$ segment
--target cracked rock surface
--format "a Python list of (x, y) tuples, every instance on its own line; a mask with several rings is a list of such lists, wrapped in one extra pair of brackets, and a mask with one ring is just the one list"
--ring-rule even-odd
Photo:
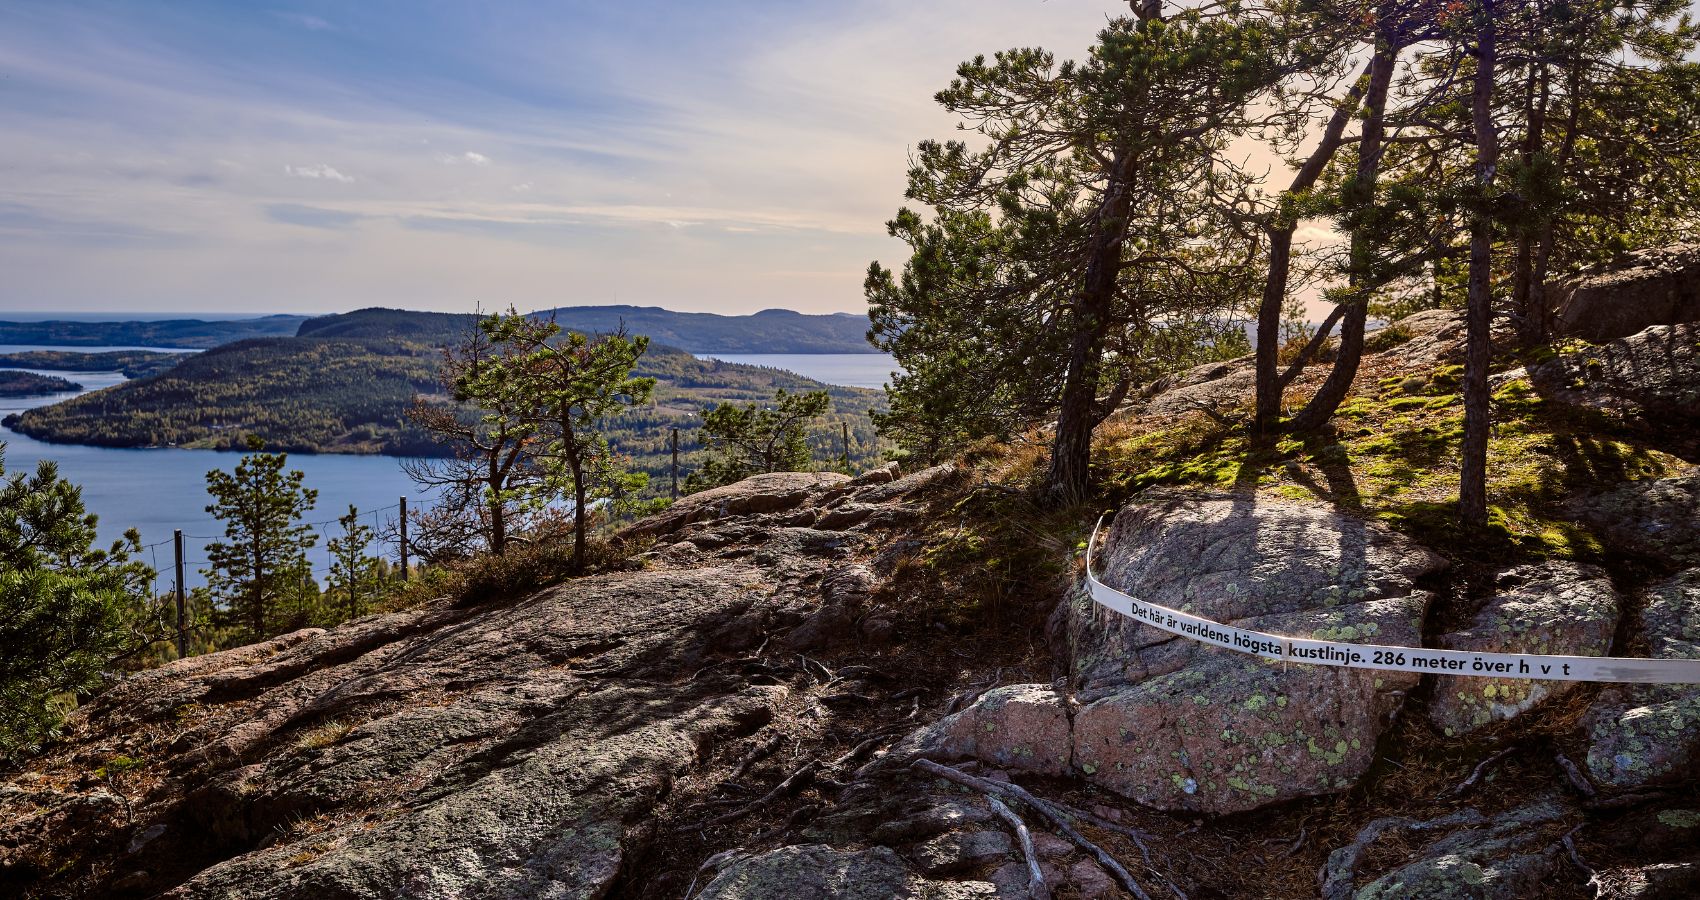
[(930, 470), (898, 481), (883, 469), (859, 480), (819, 473), (766, 476), (695, 496), (635, 530), (657, 541), (646, 568), (587, 576), (525, 596), (372, 616), (332, 630), (309, 629), (254, 646), (188, 659), (128, 678), (75, 713), (64, 741), (0, 783), (0, 895), (208, 898), (599, 898), (614, 890), (633, 854), (654, 835), (654, 806), (716, 746), (762, 729), (787, 707), (790, 688), (739, 669), (735, 656), (765, 642), (803, 649), (845, 640), (870, 610), (879, 577), (860, 561), (871, 546), (869, 515), (831, 530), (812, 526), (839, 502), (890, 514), (949, 471)]

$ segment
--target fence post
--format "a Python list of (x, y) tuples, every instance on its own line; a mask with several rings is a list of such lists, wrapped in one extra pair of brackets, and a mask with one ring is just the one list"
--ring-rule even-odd
[(401, 577), (404, 582), (408, 577), (409, 562), (408, 551), (408, 536), (407, 499), (404, 495), (399, 501), (400, 521), (399, 536)]
[(677, 500), (679, 496), (679, 430), (675, 426), (671, 431), (672, 464), (671, 468), (672, 480), (671, 495), (673, 500)]
[(179, 659), (187, 657), (186, 604), (185, 575), (185, 554), (184, 535), (180, 528), (174, 531), (175, 571), (175, 592), (177, 619), (177, 646)]

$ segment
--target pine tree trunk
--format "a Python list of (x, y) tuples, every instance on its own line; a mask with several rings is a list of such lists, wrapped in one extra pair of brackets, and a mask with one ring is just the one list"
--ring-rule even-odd
[(1479, 527), (1487, 524), (1486, 454), (1492, 424), (1487, 379), (1491, 356), (1491, 279), (1493, 224), (1485, 204), (1495, 175), (1498, 147), (1492, 113), (1494, 81), (1497, 59), (1494, 0), (1482, 0), (1483, 23), (1477, 38), (1477, 67), (1472, 94), (1472, 116), (1477, 148), (1476, 179), (1479, 195), (1472, 215), (1466, 320), (1467, 327), (1465, 373), (1463, 388), (1464, 414), (1459, 509), (1464, 524)]
[(1063, 507), (1086, 501), (1090, 491), (1090, 455), (1092, 432), (1104, 417), (1096, 398), (1100, 386), (1105, 332), (1109, 322), (1122, 263), (1132, 193), (1131, 184), (1135, 163), (1130, 153), (1124, 150), (1113, 161), (1105, 192), (1095, 217), (1092, 246), (1088, 257), (1082, 289), (1075, 302), (1070, 349), (1045, 494), (1049, 505)]
[[(1351, 239), (1351, 296), (1341, 322), (1340, 344), (1334, 365), (1323, 385), (1288, 426), (1289, 431), (1311, 431), (1326, 425), (1351, 388), (1362, 357), (1371, 275), (1370, 256), (1380, 249), (1362, 227), (1354, 229)], [(1365, 100), (1365, 116), (1359, 147), (1359, 159), (1349, 203), (1360, 210), (1374, 204), (1385, 128), (1385, 105), (1400, 48), (1389, 35), (1381, 33), (1370, 63), (1370, 78)]]
[[(1284, 386), (1278, 376), (1279, 324), (1286, 298), (1290, 273), (1292, 241), (1298, 222), (1281, 219), (1269, 227), (1270, 249), (1269, 269), (1259, 305), (1255, 354), (1255, 406), (1253, 430), (1254, 440), (1264, 441), (1277, 432)], [(1366, 82), (1376, 69), (1373, 58), (1361, 78), (1355, 81), (1326, 126), (1317, 147), (1297, 173), (1283, 196), (1285, 200), (1311, 189), (1342, 144), (1345, 129), (1356, 113), (1364, 95)]]
[(1277, 432), (1283, 390), (1278, 380), (1279, 325), (1287, 291), (1294, 227), (1289, 226), (1270, 229), (1269, 270), (1258, 313), (1255, 355), (1255, 407), (1253, 429), (1253, 441), (1264, 442)]

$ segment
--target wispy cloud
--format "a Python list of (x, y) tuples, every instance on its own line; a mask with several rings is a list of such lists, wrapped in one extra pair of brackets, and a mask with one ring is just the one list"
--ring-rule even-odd
[[(237, 283), (259, 308), (335, 309), (376, 303), (463, 309), (474, 296), (516, 302), (629, 302), (728, 312), (782, 306), (813, 311), (860, 310), (862, 274), (871, 258), (897, 263), (902, 251), (882, 227), (901, 202), (907, 153), (918, 139), (949, 135), (953, 121), (930, 100), (964, 57), (1034, 43), (1076, 57), (1119, 4), (1095, 0), (871, 0), (680, 5), (658, 19), (624, 4), (515, 0), (499, 9), (466, 0), (421, 5), (395, 0), (336, 6), (327, 20), (313, 4), (273, 12), (248, 4), (163, 5), (150, 9), (12, 0), (0, 5), (0, 172), (0, 208), (13, 203), (10, 234), (31, 230), (31, 215), (58, 223), (21, 242), (0, 240), (0, 308), (36, 303), (220, 308)], [(91, 233), (144, 235), (168, 221), (179, 241), (89, 250)]]
[(478, 166), (488, 166), (491, 162), (489, 157), (474, 151), (466, 151), (459, 154), (438, 154), (439, 161), (449, 165), (466, 164)]
[(327, 180), (345, 183), (352, 183), (356, 181), (355, 177), (345, 174), (326, 164), (321, 163), (307, 166), (284, 165), (283, 170), (286, 175), (297, 178), (319, 180)]

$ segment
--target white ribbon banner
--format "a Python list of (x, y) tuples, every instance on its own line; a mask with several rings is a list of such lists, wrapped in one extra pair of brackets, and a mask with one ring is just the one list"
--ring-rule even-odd
[(1459, 651), (1418, 647), (1360, 644), (1287, 637), (1235, 627), (1140, 600), (1106, 585), (1093, 574), (1092, 564), (1103, 519), (1095, 526), (1087, 549), (1086, 572), (1091, 597), (1096, 603), (1133, 620), (1196, 641), (1279, 661), (1354, 668), (1486, 677), (1540, 680), (1689, 684), (1700, 683), (1700, 659), (1657, 659), (1567, 656)]

